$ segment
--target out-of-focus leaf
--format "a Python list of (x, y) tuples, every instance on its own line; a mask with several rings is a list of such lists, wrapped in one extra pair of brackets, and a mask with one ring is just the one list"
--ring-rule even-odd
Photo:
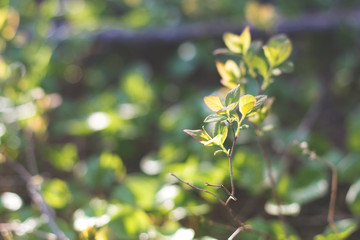
[(292, 45), (289, 39), (284, 35), (278, 35), (273, 37), (268, 41), (267, 46), (263, 46), (264, 53), (270, 65), (270, 66), (274, 67), (279, 65), (285, 61), (290, 55), (292, 50)]
[(360, 216), (360, 180), (359, 180), (352, 184), (347, 193), (346, 197), (346, 201), (352, 212), (357, 215)]
[(60, 170), (67, 171), (71, 171), (78, 159), (78, 155), (76, 146), (72, 144), (69, 143), (62, 146), (52, 147), (47, 149), (47, 153), (49, 161), (57, 168)]
[(328, 183), (324, 175), (324, 170), (312, 167), (305, 167), (298, 171), (293, 179), (293, 182), (290, 194), (291, 200), (292, 202), (296, 202), (302, 204), (312, 201), (323, 196), (327, 193), (328, 187)]
[(246, 55), (251, 43), (251, 37), (249, 27), (246, 27), (240, 35), (238, 35), (231, 33), (225, 33), (223, 37), (223, 39), (225, 43), (229, 50), (235, 53), (241, 53), (244, 55)]
[(323, 234), (315, 236), (314, 240), (344, 240), (348, 238), (353, 232), (355, 232), (358, 227), (358, 223), (353, 219), (344, 219), (336, 222), (335, 223), (336, 226), (339, 231), (339, 233), (334, 233), (331, 227), (329, 225), (326, 229)]
[(66, 206), (70, 201), (72, 197), (67, 185), (63, 180), (57, 179), (54, 179), (47, 181), (42, 185), (42, 190), (41, 188), (44, 198), (45, 202), (50, 206), (56, 208), (62, 208)]

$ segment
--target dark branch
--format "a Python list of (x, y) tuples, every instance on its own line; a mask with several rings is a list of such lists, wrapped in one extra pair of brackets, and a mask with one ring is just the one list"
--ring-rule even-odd
[[(93, 36), (96, 40), (102, 43), (117, 44), (127, 44), (131, 45), (163, 43), (177, 43), (186, 40), (195, 40), (205, 38), (221, 37), (224, 32), (232, 32), (239, 33), (242, 31), (246, 24), (240, 24), (232, 22), (220, 21), (216, 22), (198, 23), (169, 28), (155, 28), (140, 30), (112, 29), (98, 32)], [(341, 25), (345, 24), (355, 28), (360, 28), (360, 9), (356, 9), (349, 11), (342, 11), (340, 10), (328, 12), (322, 12), (307, 14), (298, 17), (290, 18), (280, 18), (270, 34), (280, 33), (291, 34), (301, 34), (305, 32), (314, 32), (327, 31), (336, 28)], [(264, 35), (264, 31), (252, 27), (251, 30), (253, 36), (258, 37)]]

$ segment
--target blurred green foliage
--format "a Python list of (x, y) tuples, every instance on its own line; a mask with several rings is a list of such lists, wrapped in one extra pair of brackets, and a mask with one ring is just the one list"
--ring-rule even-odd
[[(53, 231), (41, 211), (33, 202), (24, 182), (4, 161), (11, 161), (22, 165), (34, 176), (34, 185), (39, 187), (45, 202), (54, 210), (56, 223), (69, 239), (210, 239), (227, 237), (234, 231), (216, 223), (227, 224), (230, 220), (212, 197), (180, 186), (168, 175), (171, 170), (196, 186), (203, 187), (205, 182), (229, 184), (227, 159), (220, 155), (213, 157), (214, 148), (204, 149), (181, 131), (186, 128), (196, 128), (210, 112), (200, 99), (220, 87), (215, 61), (218, 57), (211, 56), (213, 50), (224, 45), (220, 37), (209, 35), (200, 39), (181, 39), (164, 43), (102, 42), (97, 33), (114, 28), (132, 32), (163, 28), (176, 30), (191, 24), (224, 22), (231, 24), (251, 24), (253, 29), (263, 30), (259, 38), (265, 43), (280, 17), (300, 16), (309, 12), (343, 9), (348, 10), (359, 6), (359, 1), (342, 2), (316, 1), (232, 1), (228, 0), (204, 2), (200, 0), (126, 0), (122, 1), (78, 0), (1, 0), (0, 5), (0, 179), (0, 223), (13, 223), (9, 229), (1, 228), (1, 237), (11, 239), (39, 239), (39, 234)], [(337, 211), (342, 238), (359, 239), (359, 233), (353, 220), (360, 215), (359, 152), (360, 147), (359, 104), (359, 28), (343, 24), (329, 31), (296, 33), (292, 34), (294, 70), (291, 74), (284, 74), (268, 88), (268, 93), (276, 98), (272, 111), (266, 121), (270, 130), (264, 136), (277, 177), (279, 194), (284, 204), (296, 204), (301, 207), (301, 224), (289, 215), (293, 239), (312, 237), (319, 233), (314, 239), (338, 239), (326, 227), (327, 196), (330, 184), (328, 170), (325, 166), (310, 161), (292, 144), (293, 140), (308, 141), (311, 148), (338, 167), (340, 188)], [(253, 130), (249, 128), (239, 137), (234, 162), (235, 185), (241, 194), (235, 211), (255, 229), (268, 232), (278, 239), (283, 239), (284, 232), (279, 222), (264, 209), (264, 205), (272, 201), (263, 159), (259, 152)], [(319, 209), (323, 218), (315, 230), (308, 229), (306, 223)], [(254, 58), (252, 62), (259, 73), (265, 72), (261, 60)], [(240, 239), (256, 239), (257, 235), (246, 232), (240, 234)], [(284, 72), (293, 66), (281, 66)], [(226, 196), (218, 190), (219, 195)]]

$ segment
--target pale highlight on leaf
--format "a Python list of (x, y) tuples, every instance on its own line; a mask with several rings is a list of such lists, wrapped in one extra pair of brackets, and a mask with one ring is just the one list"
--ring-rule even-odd
[(209, 109), (215, 112), (216, 112), (224, 108), (224, 107), (219, 97), (214, 95), (211, 95), (204, 97), (204, 102)]
[(245, 56), (250, 46), (251, 42), (251, 36), (249, 27), (247, 26), (243, 31), (239, 37), (239, 41), (242, 49), (242, 52)]
[(229, 80), (235, 79), (239, 79), (241, 74), (240, 70), (239, 65), (238, 65), (232, 60), (227, 60), (225, 63), (225, 68), (227, 72), (228, 72), (231, 77), (231, 79)]
[(222, 62), (217, 61), (216, 64), (217, 69), (219, 74), (223, 80), (227, 81), (231, 80), (231, 75), (227, 70), (225, 66)]
[(228, 49), (233, 52), (236, 53), (241, 53), (241, 46), (238, 44), (239, 40), (239, 36), (235, 34), (231, 33), (225, 33), (223, 37), (224, 42)]
[(204, 129), (194, 130), (189, 130), (187, 129), (183, 131), (192, 137), (199, 142), (203, 144), (211, 140), (211, 138), (206, 132)]
[(229, 50), (235, 53), (241, 53), (244, 55), (246, 55), (251, 43), (251, 36), (250, 32), (249, 27), (246, 27), (240, 35), (238, 35), (231, 33), (225, 33), (223, 37), (225, 44)]
[(253, 96), (249, 94), (241, 97), (239, 101), (239, 109), (242, 115), (244, 116), (251, 111), (254, 107), (256, 103), (256, 98)]

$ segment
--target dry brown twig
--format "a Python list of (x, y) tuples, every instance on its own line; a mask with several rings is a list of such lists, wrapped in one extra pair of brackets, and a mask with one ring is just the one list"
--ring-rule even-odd
[(334, 233), (338, 234), (339, 232), (334, 220), (335, 208), (337, 192), (337, 181), (338, 183), (337, 177), (338, 179), (337, 169), (335, 165), (318, 156), (315, 152), (310, 150), (308, 146), (307, 142), (303, 142), (299, 144), (304, 154), (309, 155), (310, 160), (316, 160), (320, 162), (326, 166), (331, 170), (332, 174), (330, 199), (327, 220)]
[(34, 182), (34, 177), (21, 165), (12, 161), (8, 160), (6, 160), (6, 164), (18, 174), (27, 184), (27, 188), (30, 196), (32, 200), (39, 208), (43, 214), (47, 217), (49, 224), (50, 228), (52, 229), (58, 240), (69, 240), (66, 236), (60, 229), (57, 225), (54, 218), (54, 213), (51, 212), (49, 206), (45, 203), (41, 193), (38, 187)]

